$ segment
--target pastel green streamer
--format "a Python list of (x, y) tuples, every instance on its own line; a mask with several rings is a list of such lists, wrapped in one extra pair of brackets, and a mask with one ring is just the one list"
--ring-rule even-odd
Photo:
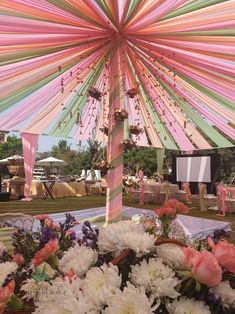
[(146, 106), (150, 114), (150, 117), (156, 130), (161, 141), (167, 149), (173, 149), (177, 150), (178, 148), (176, 144), (161, 121), (161, 120), (158, 115), (153, 104), (148, 98), (146, 93), (134, 69), (131, 61), (128, 56), (128, 60), (131, 68), (136, 77), (137, 83), (141, 84), (140, 85), (139, 87), (141, 91), (141, 93), (144, 97)]
[[(91, 71), (89, 74), (85, 82), (80, 87), (78, 91), (78, 93), (83, 93), (83, 95), (81, 99), (77, 100), (77, 96), (74, 97), (73, 101), (69, 104), (67, 109), (62, 115), (59, 119), (59, 120), (49, 133), (49, 135), (54, 136), (68, 136), (73, 127), (76, 122), (77, 116), (76, 114), (71, 117), (68, 115), (70, 115), (70, 111), (76, 112), (79, 110), (81, 111), (84, 107), (86, 103), (87, 99), (87, 91), (90, 85), (91, 84), (92, 84), (96, 81), (102, 70), (103, 63), (103, 59), (97, 64), (96, 69), (96, 71), (95, 76)], [(61, 130), (58, 127), (58, 123), (61, 122), (62, 126)]]
[(64, 51), (66, 49), (75, 48), (73, 47), (78, 47), (84, 43), (79, 43), (81, 44), (73, 44), (61, 45), (57, 47), (53, 48), (38, 49), (37, 51), (26, 51), (9, 54), (0, 56), (0, 66), (11, 64), (26, 60), (32, 59), (38, 57), (45, 56), (49, 54), (55, 53), (60, 51)]
[(67, 3), (63, 0), (48, 0), (46, 1), (65, 11), (70, 13), (75, 16), (80, 18), (88, 22), (96, 24), (102, 27), (103, 29), (105, 26), (106, 25), (102, 25), (95, 20), (90, 18), (83, 13), (81, 12), (77, 9), (73, 7)]
[[(53, 80), (59, 76), (64, 73), (75, 65), (80, 63), (83, 59), (79, 59), (81, 60), (76, 60), (63, 68), (62, 68), (60, 72), (56, 72), (43, 79), (39, 80), (38, 82), (34, 83), (33, 84), (15, 92), (15, 93), (10, 96), (6, 96), (5, 98), (1, 99), (0, 113), (8, 109), (29, 95)], [(85, 56), (87, 57), (91, 54), (95, 52), (94, 51)]]
[(128, 8), (126, 16), (124, 22), (125, 25), (129, 20), (134, 11), (141, 1), (142, 0), (132, 0)]
[(169, 19), (191, 12), (213, 5), (223, 2), (225, 1), (223, 0), (194, 0), (188, 4), (177, 9), (160, 19), (160, 21)]
[(95, 0), (98, 5), (100, 6), (103, 11), (113, 24), (117, 27), (116, 21), (115, 20), (106, 2), (105, 2), (101, 0)]
[(206, 123), (204, 119), (199, 116), (190, 106), (183, 101), (179, 99), (178, 95), (175, 94), (174, 91), (169, 88), (163, 81), (158, 78), (156, 78), (159, 82), (175, 101), (180, 104), (181, 108), (187, 115), (199, 128), (208, 138), (218, 146), (221, 147), (230, 147), (234, 145), (224, 137), (215, 129), (211, 126)]

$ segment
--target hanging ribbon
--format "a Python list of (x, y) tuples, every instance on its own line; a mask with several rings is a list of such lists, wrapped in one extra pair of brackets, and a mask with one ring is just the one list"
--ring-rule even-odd
[(223, 216), (226, 216), (226, 212), (228, 212), (227, 204), (226, 203), (227, 189), (225, 187), (221, 187), (220, 189), (221, 205), (221, 211)]
[(188, 204), (192, 204), (192, 195), (190, 189), (189, 183), (183, 183), (183, 188), (186, 193), (186, 201)]
[(206, 207), (204, 197), (206, 193), (206, 185), (202, 183), (200, 183), (198, 184), (199, 190), (199, 198), (200, 210), (202, 211), (206, 211)]

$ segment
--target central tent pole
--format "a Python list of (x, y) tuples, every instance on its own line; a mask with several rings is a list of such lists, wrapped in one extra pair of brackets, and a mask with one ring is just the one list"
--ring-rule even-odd
[(108, 162), (114, 167), (107, 173), (107, 186), (106, 209), (106, 223), (109, 223), (121, 220), (122, 214), (122, 192), (123, 170), (123, 149), (120, 144), (123, 140), (124, 136), (124, 121), (116, 121), (114, 115), (115, 109), (124, 108), (124, 98), (123, 100), (124, 91), (122, 79), (121, 63), (121, 59), (122, 49), (118, 48), (110, 57), (110, 83), (109, 106), (109, 132), (107, 148), (107, 152)]

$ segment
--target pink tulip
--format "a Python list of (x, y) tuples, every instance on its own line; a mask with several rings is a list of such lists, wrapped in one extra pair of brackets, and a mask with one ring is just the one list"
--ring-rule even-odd
[(50, 217), (48, 216), (50, 215), (44, 214), (40, 215), (36, 215), (35, 218), (38, 220), (42, 221)]
[(225, 240), (220, 240), (216, 245), (210, 237), (208, 239), (208, 243), (212, 249), (212, 252), (215, 256), (220, 265), (222, 266), (229, 271), (235, 274), (235, 246), (227, 241)]
[(187, 266), (188, 266), (192, 273), (195, 279), (201, 283), (206, 285), (210, 287), (213, 287), (219, 284), (222, 278), (222, 270), (218, 263), (218, 262), (213, 254), (205, 250), (201, 252), (195, 250), (190, 248), (183, 248), (185, 256), (185, 261)]
[(44, 247), (35, 254), (32, 260), (32, 263), (36, 266), (40, 265), (42, 263), (50, 256), (56, 253), (59, 249), (59, 245), (58, 240), (50, 240)]
[(156, 212), (159, 217), (166, 216), (175, 216), (176, 214), (176, 210), (175, 208), (167, 207), (164, 207), (156, 209)]
[(15, 256), (14, 254), (13, 261), (19, 265), (23, 264), (24, 262), (24, 257), (20, 254), (16, 254)]
[(15, 281), (13, 280), (11, 280), (6, 286), (0, 289), (0, 314), (3, 313), (5, 308), (6, 308), (7, 304), (10, 300), (11, 297), (14, 291), (15, 287)]

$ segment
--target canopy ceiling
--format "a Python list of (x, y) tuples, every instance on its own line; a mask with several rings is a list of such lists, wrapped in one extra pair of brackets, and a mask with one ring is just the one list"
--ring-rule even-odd
[[(114, 49), (120, 49), (121, 57), (116, 61), (121, 63), (121, 73), (116, 79), (120, 80), (122, 85), (121, 96), (126, 109), (129, 114), (128, 121), (129, 125), (137, 125), (143, 129), (143, 133), (133, 137), (138, 145), (181, 150), (208, 149), (215, 147), (230, 147), (234, 145), (235, 135), (234, 105), (235, 101), (235, 62), (234, 58), (235, 46), (234, 28), (235, 24), (235, 1), (197, 0), (42, 0), (1, 0), (0, 17), (1, 22), (0, 37), (1, 46), (0, 129), (8, 131), (14, 130), (29, 133), (63, 137), (71, 137), (81, 140), (93, 139), (106, 140), (106, 135), (99, 129), (107, 125), (110, 87), (110, 56)], [(103, 94), (101, 100), (90, 97), (87, 90), (93, 86)], [(134, 88), (137, 93), (132, 99), (127, 95), (127, 91)]]

